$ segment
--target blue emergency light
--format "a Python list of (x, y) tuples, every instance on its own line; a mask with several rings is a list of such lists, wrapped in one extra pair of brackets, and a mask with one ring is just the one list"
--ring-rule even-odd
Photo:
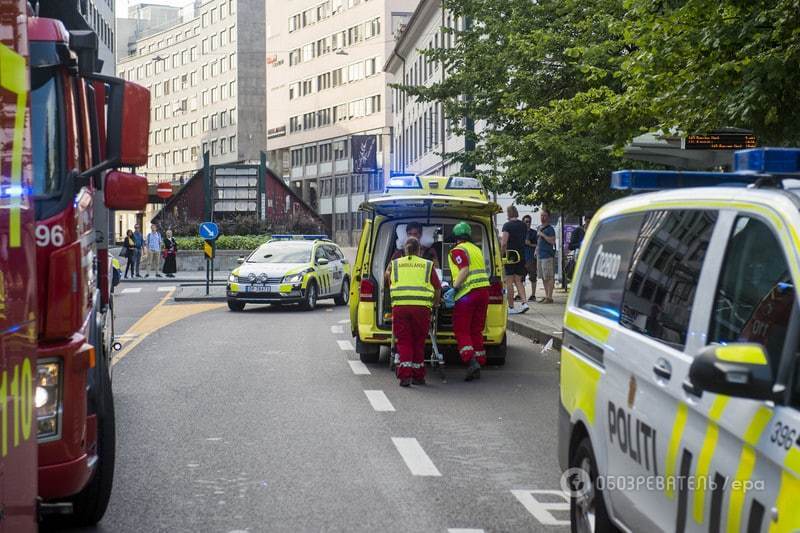
[(634, 191), (649, 191), (693, 187), (744, 187), (754, 183), (762, 177), (800, 177), (800, 148), (758, 148), (738, 151), (734, 155), (734, 172), (663, 171), (657, 170), (622, 170), (611, 173), (611, 189)]
[(299, 235), (281, 234), (279, 235), (273, 235), (271, 239), (274, 240), (327, 240), (328, 236), (323, 234), (315, 235)]

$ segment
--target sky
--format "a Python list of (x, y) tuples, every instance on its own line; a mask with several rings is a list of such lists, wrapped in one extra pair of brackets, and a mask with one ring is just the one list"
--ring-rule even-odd
[(194, 0), (116, 0), (116, 17), (126, 17), (128, 4), (133, 5), (144, 2), (149, 3), (169, 5), (181, 7), (183, 6), (192, 4)]

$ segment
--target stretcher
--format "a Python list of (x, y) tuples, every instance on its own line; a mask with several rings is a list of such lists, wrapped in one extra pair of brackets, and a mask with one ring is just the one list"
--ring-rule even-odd
[[(433, 308), (431, 312), (431, 320), (429, 328), (429, 336), (431, 348), (431, 352), (423, 362), (430, 365), (432, 370), (436, 370), (442, 382), (446, 383), (446, 375), (444, 369), (445, 363), (443, 354), (439, 348), (437, 340), (438, 326), (438, 308)], [(392, 323), (392, 332), (390, 345), (389, 360), (390, 369), (394, 372), (400, 363), (399, 354), (396, 349), (396, 341), (394, 327), (394, 322), (389, 319)]]

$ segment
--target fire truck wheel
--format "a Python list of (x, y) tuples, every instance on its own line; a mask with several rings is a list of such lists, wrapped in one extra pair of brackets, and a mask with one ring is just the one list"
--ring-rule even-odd
[(227, 305), (230, 310), (235, 312), (239, 312), (243, 311), (245, 307), (245, 303), (232, 300), (227, 300)]
[(108, 505), (112, 489), (115, 463), (115, 415), (111, 381), (106, 366), (108, 362), (107, 358), (97, 358), (101, 362), (100, 377), (97, 411), (97, 450), (98, 460), (93, 477), (84, 489), (72, 499), (73, 507), (73, 522), (80, 526), (93, 526), (102, 519)]
[(345, 277), (343, 281), (340, 294), (334, 297), (334, 301), (337, 306), (342, 306), (347, 305), (349, 301), (350, 285), (349, 279)]
[(487, 346), (487, 365), (501, 366), (505, 365), (507, 350), (507, 339), (504, 335), (502, 342), (496, 346)]

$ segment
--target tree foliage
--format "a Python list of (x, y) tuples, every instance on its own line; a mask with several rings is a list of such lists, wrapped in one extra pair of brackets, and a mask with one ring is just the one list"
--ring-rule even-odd
[[(765, 143), (790, 144), (800, 141), (797, 102), (800, 50), (800, 0), (683, 0), (444, 0), (445, 8), (463, 23), (443, 30), (454, 45), (423, 52), (445, 67), (445, 80), (430, 87), (402, 86), (411, 98), (440, 102), (454, 129), (475, 141), (476, 150), (446, 154), (476, 173), (492, 191), (513, 193), (523, 203), (540, 203), (576, 214), (595, 207), (613, 197), (608, 187), (610, 171), (635, 164), (622, 159), (622, 147), (638, 134), (659, 129), (701, 132), (727, 127), (751, 128)], [(476, 133), (465, 129), (467, 116), (479, 123)]]

